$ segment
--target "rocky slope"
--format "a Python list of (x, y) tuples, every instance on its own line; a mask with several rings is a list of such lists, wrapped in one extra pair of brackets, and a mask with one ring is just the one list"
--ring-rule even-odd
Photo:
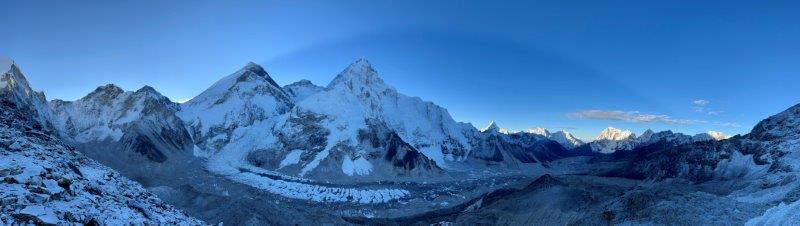
[(144, 224), (199, 225), (203, 223), (186, 215), (161, 201), (138, 184), (122, 176), (118, 173), (86, 157), (70, 148), (52, 131), (46, 129), (50, 123), (42, 112), (45, 108), (43, 95), (30, 92), (26, 95), (19, 95), (31, 90), (16, 66), (12, 66), (10, 72), (5, 74), (5, 84), (0, 101), (0, 176), (4, 177), (0, 185), (0, 223), (4, 225), (30, 224), (45, 225), (65, 225), (80, 224), (95, 225)]
[(55, 126), (62, 136), (69, 141), (77, 145), (100, 146), (105, 142), (112, 146), (117, 146), (128, 154), (137, 153), (154, 162), (165, 162), (170, 156), (179, 155), (190, 155), (193, 148), (193, 143), (182, 121), (175, 115), (180, 107), (150, 87), (146, 86), (134, 92), (130, 91), (126, 92), (114, 85), (109, 84), (98, 88), (83, 98), (75, 101), (69, 101), (55, 100), (50, 102)]

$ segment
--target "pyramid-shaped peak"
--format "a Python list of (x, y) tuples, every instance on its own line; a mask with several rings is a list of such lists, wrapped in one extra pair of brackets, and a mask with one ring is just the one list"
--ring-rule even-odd
[(348, 88), (351, 87), (368, 87), (381, 86), (384, 84), (383, 80), (379, 77), (377, 72), (369, 61), (365, 59), (361, 58), (352, 63), (340, 73), (334, 79), (328, 86), (328, 88), (332, 88), (341, 84), (346, 84)]
[(262, 66), (253, 62), (249, 62), (240, 70), (245, 71), (249, 71), (254, 73), (258, 75), (263, 77), (266, 76), (268, 77), (269, 76)]
[(135, 91), (134, 93), (140, 95), (144, 95), (152, 97), (159, 98), (164, 97), (163, 95), (152, 87), (148, 85), (146, 85), (141, 88)]
[(101, 86), (97, 87), (94, 91), (90, 92), (84, 99), (89, 99), (94, 97), (103, 96), (109, 96), (113, 98), (114, 97), (120, 94), (125, 92), (123, 89), (118, 86), (114, 84), (108, 84)]
[(374, 68), (371, 63), (367, 60), (363, 58), (360, 58), (354, 62), (349, 65), (343, 72), (343, 73), (354, 74), (376, 74), (376, 72)]
[(494, 121), (490, 121), (490, 122), (487, 126), (480, 130), (482, 132), (496, 132), (500, 129)]
[(309, 80), (305, 79), (301, 79), (301, 80), (294, 82), (286, 86), (316, 86), (314, 83)]
[(0, 57), (0, 73), (5, 73), (11, 70), (11, 68), (15, 66), (15, 65), (14, 61), (10, 58), (6, 57)]

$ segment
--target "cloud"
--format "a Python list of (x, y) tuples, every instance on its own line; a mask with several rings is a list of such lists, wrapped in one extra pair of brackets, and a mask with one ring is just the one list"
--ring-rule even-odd
[(710, 101), (702, 99), (698, 99), (693, 101), (693, 104), (697, 106), (705, 106), (709, 104), (710, 102)]
[(741, 127), (738, 123), (730, 122), (713, 122), (710, 124), (717, 126), (734, 127)]
[(703, 99), (699, 99), (692, 101), (694, 111), (696, 112), (703, 113), (714, 116), (717, 115), (724, 113), (724, 111), (715, 109), (708, 107), (711, 103), (710, 101)]
[(575, 112), (566, 114), (568, 117), (582, 119), (589, 119), (612, 120), (639, 123), (656, 123), (679, 124), (694, 124), (704, 122), (699, 120), (679, 119), (674, 119), (667, 115), (647, 114), (643, 114), (638, 111), (602, 110), (584, 110), (586, 111)]
[(689, 119), (675, 119), (667, 115), (659, 114), (643, 114), (638, 111), (603, 110), (593, 109), (595, 110), (584, 110), (584, 111), (568, 113), (567, 117), (580, 119), (599, 120), (610, 120), (640, 123), (660, 123), (684, 125), (697, 124), (708, 124), (716, 126), (733, 127), (740, 127), (739, 123), (731, 122), (708, 121)]

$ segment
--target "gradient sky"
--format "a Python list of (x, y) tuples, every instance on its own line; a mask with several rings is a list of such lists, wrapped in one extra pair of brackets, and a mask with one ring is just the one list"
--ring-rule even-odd
[(455, 119), (482, 127), (491, 120), (514, 131), (539, 126), (555, 130), (565, 129), (583, 138), (592, 138), (607, 125), (640, 133), (648, 128), (694, 134), (710, 130), (731, 134), (746, 133), (760, 120), (800, 102), (800, 1), (556, 1), (546, 2), (442, 1), (246, 1), (94, 2), (72, 1), (1, 1), (0, 6), (0, 54), (15, 59), (36, 90), (43, 90), (50, 99), (77, 100), (101, 84), (114, 83), (130, 91), (149, 84), (176, 102), (195, 96), (221, 77), (230, 74), (251, 61), (262, 64), (280, 85), (306, 78), (323, 87), (349, 63), (360, 57), (370, 59), (385, 81), (403, 93), (435, 102), (448, 109)]

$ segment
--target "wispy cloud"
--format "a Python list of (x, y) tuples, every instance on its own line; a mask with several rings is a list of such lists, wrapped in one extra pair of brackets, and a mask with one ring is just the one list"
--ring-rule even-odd
[(639, 123), (660, 123), (684, 125), (697, 124), (710, 124), (715, 126), (734, 127), (740, 127), (739, 123), (729, 122), (721, 122), (715, 121), (711, 122), (703, 120), (687, 119), (675, 119), (670, 116), (661, 114), (644, 114), (637, 111), (606, 110), (600, 110), (595, 109), (591, 110), (587, 110), (569, 113), (566, 115), (571, 118), (595, 120), (609, 120), (630, 122)]
[(737, 123), (733, 122), (713, 122), (710, 124), (718, 126), (733, 127), (740, 127), (742, 126)]
[(709, 105), (712, 103), (708, 100), (702, 99), (699, 99), (692, 101), (693, 109), (696, 112), (703, 113), (709, 115), (718, 115), (724, 113), (724, 111), (710, 108)]
[(590, 119), (613, 120), (630, 122), (641, 123), (656, 123), (679, 124), (692, 124), (703, 122), (699, 120), (681, 119), (675, 119), (667, 115), (659, 114), (643, 114), (638, 111), (603, 110), (586, 110), (584, 111), (568, 113), (567, 116), (572, 118), (585, 119)]
[(702, 99), (697, 99), (699, 100), (694, 100), (693, 103), (694, 105), (699, 106), (705, 106), (709, 104), (710, 102), (710, 101)]

